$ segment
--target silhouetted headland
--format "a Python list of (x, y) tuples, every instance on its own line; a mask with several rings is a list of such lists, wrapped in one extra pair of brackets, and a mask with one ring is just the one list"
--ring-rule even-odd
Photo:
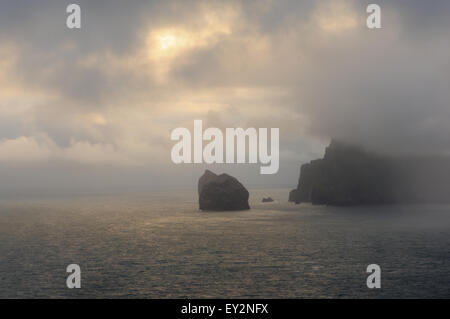
[(361, 205), (409, 204), (416, 203), (450, 203), (450, 158), (443, 156), (430, 157), (384, 156), (366, 151), (360, 147), (347, 144), (341, 142), (333, 141), (327, 148), (323, 159), (317, 159), (301, 166), (299, 182), (297, 188), (291, 191), (289, 195), (289, 201), (297, 203), (310, 203), (320, 205), (344, 206)]
[(199, 180), (198, 184), (199, 204), (200, 210), (213, 211), (225, 211), (246, 210), (250, 209), (248, 202), (249, 196), (248, 190), (235, 178), (227, 174), (216, 175), (216, 174), (208, 170), (206, 170)]

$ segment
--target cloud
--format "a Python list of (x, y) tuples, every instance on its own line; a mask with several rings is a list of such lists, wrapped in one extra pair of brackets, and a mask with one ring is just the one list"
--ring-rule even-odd
[(130, 165), (136, 165), (138, 164), (126, 156), (124, 152), (120, 152), (114, 145), (108, 144), (95, 144), (87, 142), (73, 142), (70, 146), (63, 148), (58, 146), (50, 139), (46, 135), (39, 136), (41, 137), (22, 136), (12, 139), (6, 139), (0, 140), (0, 162), (28, 163), (43, 162), (48, 162), (65, 160), (85, 164), (105, 164), (117, 166)]
[(319, 28), (325, 32), (331, 33), (335, 33), (348, 32), (349, 29), (352, 29), (358, 26), (361, 26), (361, 22), (358, 23), (358, 15), (356, 11), (352, 6), (352, 2), (339, 0), (336, 1), (320, 3), (313, 13), (313, 21)]
[[(190, 127), (195, 119), (203, 119), (207, 125), (221, 127), (281, 127), (281, 173), (274, 178), (282, 182), (297, 174), (299, 163), (318, 157), (331, 137), (365, 145), (382, 153), (450, 153), (450, 65), (448, 31), (450, 23), (445, 13), (449, 8), (448, 1), (435, 1), (431, 7), (415, 0), (406, 2), (380, 1), (383, 29), (369, 31), (365, 26), (367, 1), (340, 0), (302, 1), (293, 0), (231, 1), (79, 1), (82, 9), (82, 30), (68, 30), (65, 26), (65, 3), (58, 1), (18, 1), (0, 3), (0, 166), (15, 162), (25, 165), (37, 162), (67, 162), (89, 167), (101, 164), (140, 169), (144, 172), (168, 172), (168, 180), (176, 177), (170, 159), (170, 131), (177, 127)], [(192, 168), (186, 167), (178, 169), (192, 175)]]
[(51, 156), (51, 147), (44, 142), (44, 146), (43, 144), (37, 142), (34, 138), (22, 136), (14, 139), (0, 140), (0, 161), (28, 162), (32, 162), (46, 160)]

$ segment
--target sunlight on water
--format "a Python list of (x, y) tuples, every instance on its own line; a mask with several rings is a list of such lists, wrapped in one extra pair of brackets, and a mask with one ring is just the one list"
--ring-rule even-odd
[[(252, 210), (243, 212), (198, 212), (196, 193), (176, 192), (106, 196), (80, 196), (39, 199), (0, 199), (0, 297), (81, 297), (162, 298), (245, 297), (284, 298), (333, 297), (450, 297), (450, 206), (403, 206), (356, 208), (330, 208), (286, 203), (288, 190), (255, 190), (250, 193)], [(366, 266), (374, 262), (382, 267), (382, 290), (369, 290), (366, 286)], [(82, 288), (77, 290), (66, 289), (66, 266), (73, 263), (80, 264), (82, 271)], [(272, 196), (276, 202), (263, 204), (261, 198)]]

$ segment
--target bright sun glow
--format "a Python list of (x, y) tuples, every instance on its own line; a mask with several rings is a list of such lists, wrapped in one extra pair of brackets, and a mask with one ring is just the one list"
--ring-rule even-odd
[(176, 47), (177, 43), (177, 39), (174, 35), (170, 34), (166, 34), (168, 35), (161, 35), (158, 37), (158, 41), (159, 47), (161, 50), (168, 50), (168, 49)]
[(169, 73), (174, 64), (188, 54), (196, 50), (201, 50), (215, 45), (232, 33), (232, 26), (237, 17), (237, 13), (233, 6), (219, 12), (207, 10), (201, 14), (202, 27), (189, 27), (175, 26), (156, 29), (152, 28), (146, 33), (144, 38), (145, 44), (141, 53), (149, 62), (154, 63), (151, 67), (156, 80), (162, 83), (166, 80)]
[(165, 29), (167, 30), (162, 30), (151, 32), (147, 40), (147, 50), (151, 59), (171, 59), (177, 56), (184, 51), (194, 46), (193, 39), (194, 41), (193, 35), (183, 30), (173, 29)]

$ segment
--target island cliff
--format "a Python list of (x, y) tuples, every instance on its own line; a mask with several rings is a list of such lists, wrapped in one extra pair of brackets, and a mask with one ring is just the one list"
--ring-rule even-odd
[(450, 160), (445, 157), (398, 157), (382, 156), (365, 151), (363, 148), (334, 141), (326, 149), (324, 157), (301, 166), (299, 182), (297, 188), (291, 191), (289, 195), (289, 201), (297, 203), (307, 202), (320, 205), (348, 206), (355, 205), (377, 205), (411, 203), (450, 203)]

